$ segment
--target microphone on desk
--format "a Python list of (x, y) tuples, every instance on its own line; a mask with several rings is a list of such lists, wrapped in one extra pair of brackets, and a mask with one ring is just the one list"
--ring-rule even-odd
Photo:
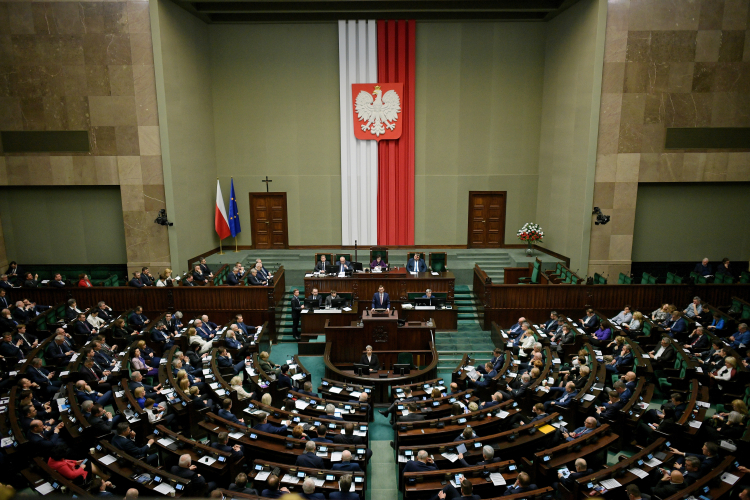
[(391, 312), (391, 316), (394, 316), (395, 314), (395, 307)]

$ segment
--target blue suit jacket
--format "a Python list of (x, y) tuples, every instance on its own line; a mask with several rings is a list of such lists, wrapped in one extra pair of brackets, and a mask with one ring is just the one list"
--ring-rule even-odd
[(438, 470), (437, 466), (433, 464), (429, 464), (415, 460), (411, 460), (406, 463), (403, 472), (414, 472), (431, 471)]
[(579, 391), (575, 390), (569, 394), (566, 390), (563, 395), (555, 400), (555, 405), (563, 407), (568, 407)]
[(145, 327), (145, 316), (144, 316), (140, 314), (132, 313), (129, 317), (129, 323), (134, 326), (138, 328), (140, 330)]
[(325, 464), (322, 458), (318, 457), (315, 453), (308, 452), (298, 456), (295, 463), (295, 466), (312, 468), (325, 469)]
[(362, 472), (361, 466), (357, 463), (345, 462), (344, 461), (333, 464), (331, 470), (336, 470), (356, 472)]
[(240, 282), (238, 277), (236, 276), (234, 272), (229, 272), (227, 275), (226, 279), (226, 283), (231, 286), (234, 286), (239, 285)]
[(144, 287), (144, 284), (138, 279), (134, 277), (129, 281), (129, 285), (135, 287), (140, 288)]
[(359, 495), (355, 492), (351, 492), (353, 491), (347, 492), (336, 491), (329, 494), (329, 500), (359, 500)]
[(121, 450), (135, 458), (139, 458), (144, 457), (147, 453), (150, 448), (146, 445), (140, 447), (136, 446), (134, 442), (128, 438), (123, 436), (117, 435), (113, 437), (111, 442), (114, 447)]
[(383, 302), (380, 301), (380, 296), (378, 292), (373, 295), (372, 304), (372, 309), (390, 309), (390, 299), (388, 293), (383, 293)]
[[(417, 265), (417, 270), (416, 272), (425, 272), (427, 271), (427, 267), (424, 260), (420, 258)], [(410, 272), (415, 272), (415, 261), (412, 257), (408, 262), (407, 265), (407, 271)]]
[(218, 416), (236, 424), (243, 425), (247, 425), (243, 423), (239, 421), (239, 420), (234, 414), (229, 411), (225, 409), (220, 409), (218, 412)]
[(286, 425), (280, 426), (276, 426), (270, 423), (263, 424), (259, 424), (252, 428), (262, 432), (281, 435), (286, 437), (288, 428)]
[(233, 349), (239, 349), (243, 346), (242, 345), (238, 340), (230, 338), (225, 338), (224, 340), (226, 347)]

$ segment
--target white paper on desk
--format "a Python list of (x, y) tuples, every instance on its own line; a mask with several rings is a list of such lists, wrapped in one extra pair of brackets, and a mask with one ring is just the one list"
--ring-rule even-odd
[(516, 359), (514, 359), (513, 362), (514, 365), (520, 365), (521, 363), (521, 361)]
[(440, 274), (437, 272), (432, 271), (431, 274), (431, 275), (436, 276)]
[(108, 465), (116, 461), (116, 459), (114, 456), (107, 454), (109, 455), (106, 455), (100, 459), (98, 460), (104, 465)]
[(316, 456), (325, 458), (326, 457), (328, 456), (328, 452), (324, 452), (318, 451), (317, 453), (316, 451)]
[(124, 391), (117, 391), (119, 392), (115, 392), (115, 396), (118, 398), (122, 398), (124, 394)]
[(243, 433), (239, 432), (231, 432), (233, 433), (229, 433), (228, 436), (234, 439), (241, 439), (244, 435)]
[(558, 358), (553, 358), (552, 360), (553, 364), (560, 364), (561, 362), (562, 361)]
[(458, 455), (453, 453), (448, 453), (446, 452), (441, 454), (446, 459), (453, 463), (457, 461), (458, 459)]
[(585, 334), (584, 330), (580, 328), (577, 328), (577, 329), (581, 334)]
[[(362, 431), (356, 430), (352, 433), (357, 436), (363, 437), (367, 436), (367, 432), (366, 431)], [(342, 432), (343, 434), (345, 430), (342, 427)]]
[(340, 309), (317, 309), (313, 311), (315, 313), (338, 314), (342, 313)]
[(246, 367), (246, 372), (251, 376), (256, 376), (257, 374), (254, 369), (250, 367)]
[(314, 273), (306, 273), (305, 276), (306, 278), (313, 277)]
[(539, 390), (543, 392), (549, 392), (550, 388), (546, 386), (541, 386), (536, 389)]
[(739, 477), (730, 473), (725, 473), (721, 475), (721, 480), (726, 483), (733, 485), (738, 481)]
[(648, 354), (644, 353), (643, 355), (642, 353), (642, 358), (648, 359), (651, 357)]
[(695, 370), (696, 368), (696, 372), (701, 373), (703, 373), (702, 367), (696, 367)]
[(221, 396), (226, 394), (228, 392), (224, 389), (217, 389), (216, 392), (217, 395)]
[(648, 473), (639, 468), (635, 467), (637, 468), (633, 468), (629, 469), (629, 473), (630, 472), (638, 477), (642, 479), (648, 477)]
[(508, 337), (508, 336), (505, 332), (501, 332), (501, 333), (503, 337), (503, 338), (507, 339)]
[(266, 480), (269, 476), (270, 475), (270, 471), (261, 471), (260, 473), (259, 471), (255, 477), (256, 482), (257, 481), (262, 481)]
[(554, 422), (550, 425), (559, 429), (566, 427), (567, 423), (568, 422), (560, 421), (556, 421), (558, 422)]
[(2, 438), (2, 440), (0, 440), (0, 447), (4, 447), (2, 448), (8, 447), (12, 445), (14, 441), (14, 438), (10, 437), (5, 437), (7, 438)]
[(702, 423), (701, 421), (695, 420), (691, 420), (688, 424), (689, 426), (697, 429), (701, 427)]
[(175, 491), (173, 487), (166, 483), (163, 482), (159, 484), (154, 488), (154, 491), (158, 492), (166, 496), (171, 494)]
[(324, 485), (325, 481), (324, 479), (314, 478), (312, 478), (316, 487), (321, 487)]
[(339, 451), (335, 451), (331, 453), (331, 457), (330, 460), (331, 462), (335, 462), (342, 461), (342, 453), (344, 453)]
[(78, 353), (71, 355), (71, 362), (72, 362), (76, 361), (79, 355)]
[(299, 410), (305, 410), (310, 404), (305, 401), (301, 400), (296, 400), (295, 403), (295, 407)]
[(588, 394), (588, 393), (581, 398), (585, 401), (593, 401), (595, 398), (596, 397), (592, 394)]
[(609, 490), (622, 486), (617, 480), (613, 479), (609, 478), (611, 479), (605, 479), (600, 481), (600, 484)]
[(161, 394), (165, 396), (172, 394), (174, 391), (174, 389), (173, 388), (169, 388), (167, 389), (162, 389), (162, 390)]
[(651, 467), (656, 467), (663, 463), (663, 462), (656, 458), (652, 458), (651, 460), (644, 462), (647, 465)]
[(398, 455), (398, 463), (404, 463), (408, 462), (408, 461), (405, 455)]
[(210, 388), (215, 390), (219, 388), (219, 383), (217, 382), (210, 384)]
[(502, 410), (496, 414), (497, 417), (502, 419), (506, 418), (509, 414), (509, 412)]
[(304, 309), (302, 310), (301, 311), (302, 314), (307, 314), (309, 311), (309, 309)]
[(49, 482), (46, 482), (41, 485), (35, 488), (41, 495), (45, 495), (55, 490)]
[(160, 365), (165, 365), (167, 362), (167, 358), (161, 358), (160, 363)]
[(517, 377), (517, 373), (515, 372), (509, 372), (508, 371), (507, 376), (513, 378)]
[(352, 308), (350, 307), (344, 307), (342, 310), (346, 312), (348, 312), (352, 311)]
[(547, 338), (547, 335), (545, 333), (539, 332), (538, 335), (543, 338)]
[(405, 409), (402, 411), (402, 415), (405, 416), (409, 414), (409, 411)]
[(296, 381), (301, 380), (305, 378), (305, 374), (303, 373), (300, 373), (293, 375), (291, 378)]
[(506, 482), (504, 478), (501, 473), (491, 473), (489, 477), (492, 481), (494, 486), (501, 486), (506, 484)]
[(358, 391), (354, 391), (350, 393), (350, 397), (353, 398), (358, 398), (360, 397), (362, 393)]
[(204, 375), (207, 375), (211, 373), (211, 370), (209, 369), (203, 369), (202, 371)]
[(175, 442), (173, 439), (169, 438), (162, 438), (157, 441), (157, 442), (165, 447), (170, 445), (174, 443)]
[(329, 391), (332, 393), (337, 394), (341, 393), (342, 392), (342, 388), (340, 387), (331, 387)]
[(323, 405), (318, 405), (314, 408), (317, 410), (323, 411), (325, 410), (325, 406)]
[(598, 356), (602, 356), (602, 351), (598, 350), (594, 350), (594, 353)]
[(198, 460), (198, 462), (209, 466), (211, 465), (218, 460), (214, 458), (209, 456), (205, 456)]

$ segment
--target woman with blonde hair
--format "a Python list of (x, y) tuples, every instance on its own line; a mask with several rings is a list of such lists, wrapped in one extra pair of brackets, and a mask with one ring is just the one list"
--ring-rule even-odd
[(168, 286), (172, 284), (172, 276), (171, 278), (172, 270), (167, 268), (160, 274), (156, 284), (157, 287), (161, 287)]
[(264, 394), (263, 394), (261, 399), (261, 403), (265, 405), (270, 406), (272, 405), (272, 397), (270, 393), (266, 393)]
[(247, 393), (244, 389), (242, 383), (243, 385), (242, 377), (238, 376), (235, 376), (231, 379), (230, 384), (231, 388), (237, 392), (238, 399), (241, 400), (247, 399), (251, 397), (251, 394)]
[(631, 322), (626, 325), (622, 325), (627, 328), (629, 332), (638, 332), (642, 330), (643, 326), (643, 318), (644, 320), (643, 314), (639, 311), (635, 311), (632, 318)]
[(191, 388), (189, 379), (188, 379), (186, 375), (185, 377), (178, 381), (178, 385), (180, 388), (184, 393), (188, 393)]
[(142, 385), (138, 387), (137, 386), (133, 392), (133, 395), (142, 410), (145, 406), (145, 389)]
[(670, 305), (665, 302), (660, 308), (653, 311), (651, 315), (652, 321), (659, 323), (665, 321), (671, 317), (671, 311), (669, 311)]
[(264, 351), (259, 354), (259, 368), (270, 378), (274, 379), (280, 372), (280, 366), (269, 361), (270, 356), (268, 352)]

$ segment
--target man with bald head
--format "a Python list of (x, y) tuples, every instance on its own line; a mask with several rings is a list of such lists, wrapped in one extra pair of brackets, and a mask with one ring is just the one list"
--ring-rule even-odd
[(677, 470), (670, 471), (665, 471), (663, 476), (657, 485), (652, 490), (652, 495), (655, 495), (661, 498), (667, 498), (679, 492), (687, 486), (684, 482), (683, 473)]
[(517, 338), (523, 331), (523, 324), (527, 322), (525, 317), (520, 317), (517, 323), (509, 328), (507, 332), (508, 336), (512, 339)]
[(344, 450), (342, 453), (342, 459), (339, 463), (334, 463), (331, 470), (337, 470), (353, 472), (362, 472), (361, 466), (357, 463), (352, 463), (351, 460), (352, 456), (350, 450)]
[(419, 450), (416, 460), (409, 460), (406, 464), (404, 468), (403, 472), (414, 472), (431, 471), (438, 470), (437, 466), (429, 455), (426, 450)]
[(63, 442), (59, 434), (65, 423), (61, 422), (53, 428), (45, 431), (43, 422), (37, 419), (31, 421), (29, 428), (28, 439), (35, 450), (35, 454), (45, 457), (49, 457), (51, 450), (58, 444)]
[(171, 469), (171, 473), (180, 477), (190, 480), (190, 487), (191, 493), (201, 493), (204, 491), (211, 491), (216, 488), (216, 484), (212, 482), (207, 483), (204, 477), (197, 473), (195, 471), (197, 467), (191, 463), (191, 456), (188, 454), (184, 454), (179, 457), (178, 465), (173, 466)]
[(598, 422), (594, 417), (590, 416), (585, 419), (584, 426), (580, 427), (569, 433), (565, 432), (562, 434), (566, 441), (572, 441), (591, 432), (597, 428)]

